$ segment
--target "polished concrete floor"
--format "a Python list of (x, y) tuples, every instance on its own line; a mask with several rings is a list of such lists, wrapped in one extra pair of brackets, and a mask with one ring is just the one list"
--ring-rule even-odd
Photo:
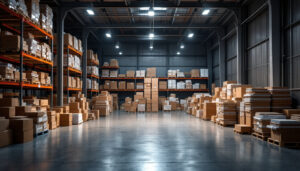
[(88, 122), (78, 126), (60, 128), (50, 132), (49, 134), (40, 136), (33, 141), (25, 144), (14, 145), (0, 149), (0, 169), (5, 171), (12, 170), (93, 170), (127, 170), (131, 171), (138, 170), (154, 171), (159, 170), (206, 170), (204, 171), (213, 170), (273, 170), (300, 170), (300, 150), (294, 150), (277, 147), (256, 139), (249, 136), (234, 134), (232, 128), (224, 128), (211, 123), (212, 122), (203, 121), (180, 112), (152, 114), (130, 114), (121, 112), (117, 112), (110, 116), (99, 120)]

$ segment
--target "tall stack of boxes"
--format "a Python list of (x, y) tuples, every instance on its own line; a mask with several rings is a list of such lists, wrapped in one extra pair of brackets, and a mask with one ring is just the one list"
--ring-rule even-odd
[(152, 112), (158, 112), (158, 102), (159, 104), (158, 97), (159, 93), (158, 92), (158, 78), (152, 78), (152, 89), (151, 91), (152, 95), (151, 100), (152, 98), (151, 106), (152, 104)]
[(144, 81), (144, 97), (146, 100), (146, 110), (147, 112), (151, 112), (152, 108), (151, 92), (152, 84), (151, 86), (152, 80), (151, 78), (145, 78)]
[(112, 107), (113, 103), (112, 100), (112, 96), (108, 93), (110, 92), (104, 91), (102, 91), (101, 94), (95, 97), (93, 97), (92, 102), (93, 110), (99, 110), (100, 117), (101, 116), (108, 116), (112, 111)]

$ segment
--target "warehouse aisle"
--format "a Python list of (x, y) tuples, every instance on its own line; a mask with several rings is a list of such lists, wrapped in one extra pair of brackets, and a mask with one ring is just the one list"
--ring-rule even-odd
[(250, 136), (242, 136), (233, 133), (232, 128), (223, 128), (208, 122), (200, 120), (180, 112), (152, 114), (129, 114), (121, 112), (99, 120), (88, 122), (82, 125), (57, 129), (53, 131), (47, 136), (41, 136), (26, 144), (15, 145), (0, 149), (0, 170), (14, 170), (18, 169), (35, 170), (144, 170), (239, 170), (296, 170), (300, 168), (299, 160), (300, 156), (300, 151), (281, 148), (281, 149), (255, 139)]

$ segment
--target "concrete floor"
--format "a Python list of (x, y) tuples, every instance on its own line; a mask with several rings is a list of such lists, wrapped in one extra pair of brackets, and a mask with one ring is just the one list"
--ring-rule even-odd
[(88, 122), (78, 126), (60, 128), (50, 132), (49, 134), (40, 136), (33, 141), (25, 144), (14, 145), (0, 149), (0, 170), (94, 170), (145, 170), (149, 171), (156, 170), (206, 170), (256, 170), (300, 170), (300, 150), (294, 150), (283, 148), (279, 148), (249, 136), (235, 134), (231, 128), (224, 128), (216, 125), (210, 122), (200, 120), (196, 118), (180, 112), (152, 114), (131, 114), (120, 112), (99, 120)]

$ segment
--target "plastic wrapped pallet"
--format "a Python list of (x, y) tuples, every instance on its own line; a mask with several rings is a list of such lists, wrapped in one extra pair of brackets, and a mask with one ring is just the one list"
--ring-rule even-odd
[(27, 0), (25, 1), (27, 6), (29, 16), (33, 22), (38, 23), (39, 23), (40, 15), (40, 13), (39, 0)]
[(176, 80), (168, 80), (168, 89), (176, 89)]
[(17, 10), (23, 15), (28, 17), (28, 13), (26, 3), (25, 5), (25, 0), (18, 0)]
[(185, 89), (185, 82), (183, 81), (179, 81), (178, 83), (177, 81), (177, 85), (176, 88), (179, 89)]
[(78, 125), (84, 122), (83, 121), (82, 113), (72, 113), (72, 124), (74, 125)]
[(208, 69), (200, 69), (200, 77), (208, 77)]
[(15, 0), (2, 0), (3, 2), (7, 4), (10, 9), (17, 10), (18, 4), (19, 3)]
[(171, 78), (176, 78), (176, 70), (168, 70), (168, 77)]
[(109, 77), (109, 72), (110, 74), (109, 70), (102, 70), (102, 77)]
[(48, 5), (44, 4), (40, 4), (41, 17), (42, 15), (46, 17), (45, 18), (43, 22), (42, 23), (42, 28), (43, 26), (45, 30), (51, 33), (52, 33), (53, 27), (53, 14), (52, 7), (51, 9)]
[(198, 83), (194, 83), (192, 87), (194, 88), (192, 89), (200, 89), (200, 84)]
[(110, 77), (117, 77), (118, 75), (118, 71), (116, 70), (111, 70), (110, 73)]
[(137, 70), (136, 73), (136, 77), (141, 78), (145, 77), (145, 70)]

